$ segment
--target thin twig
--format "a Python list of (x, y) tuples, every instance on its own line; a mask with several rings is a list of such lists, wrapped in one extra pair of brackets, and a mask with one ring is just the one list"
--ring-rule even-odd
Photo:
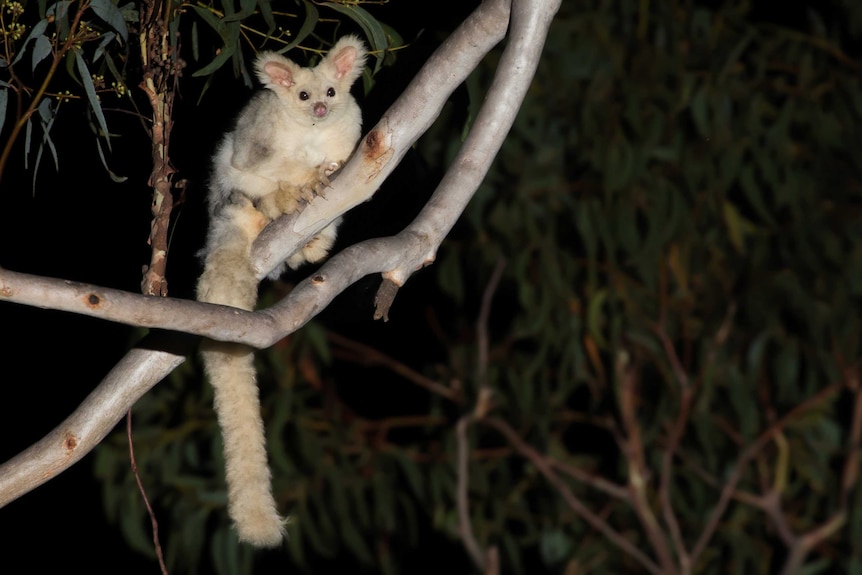
[(859, 381), (859, 374), (857, 368), (848, 368), (845, 380), (846, 386), (855, 396), (848, 445), (848, 453), (842, 475), (840, 504), (844, 509), (848, 507), (851, 494), (858, 481), (860, 464), (860, 455), (862, 455), (862, 388)]
[(657, 336), (663, 347), (667, 358), (670, 363), (675, 376), (682, 388), (689, 387), (689, 380), (688, 375), (680, 360), (673, 343), (668, 336), (661, 324), (652, 325), (652, 332)]
[(739, 458), (735, 467), (724, 486), (718, 502), (711, 513), (699, 538), (691, 553), (691, 561), (694, 565), (705, 549), (707, 544), (717, 528), (720, 520), (735, 492), (737, 485), (741, 479), (747, 465), (773, 438), (780, 431), (790, 422), (814, 408), (839, 391), (844, 384), (833, 383), (799, 404), (765, 430), (753, 443), (748, 446)]
[(467, 435), (467, 431), (474, 418), (470, 413), (460, 418), (456, 426), (457, 456), (457, 473), (456, 500), (459, 523), (458, 531), (469, 554), (480, 571), (485, 571), (485, 557), (472, 529), (472, 522), (470, 517), (468, 488), (469, 484), (469, 439)]
[(638, 382), (636, 368), (629, 360), (625, 352), (620, 352), (620, 356), (617, 360), (616, 370), (620, 389), (619, 402), (622, 421), (625, 432), (624, 448), (628, 465), (629, 487), (632, 495), (631, 503), (644, 531), (654, 550), (664, 574), (669, 575), (677, 572), (668, 544), (666, 535), (657, 520), (650, 504), (647, 494), (647, 484), (649, 473), (646, 463), (641, 430), (637, 415)]
[(411, 382), (435, 394), (445, 398), (457, 404), (463, 403), (463, 398), (458, 390), (444, 385), (425, 376), (398, 360), (370, 346), (361, 343), (329, 330), (326, 337), (333, 343), (352, 353), (341, 353), (337, 350), (333, 350), (342, 359), (346, 359), (364, 365), (381, 365)]
[(486, 553), (486, 557), (484, 575), (499, 575), (500, 571), (499, 560), (499, 552), (497, 546), (489, 546)]
[(153, 537), (154, 547), (161, 571), (163, 575), (168, 575), (168, 571), (164, 559), (162, 548), (160, 544), (158, 530), (158, 522), (148, 498), (137, 468), (132, 437), (132, 412), (130, 408), (127, 413), (126, 420), (126, 427), (129, 450), (131, 469), (136, 481), (150, 518), (153, 532)]
[(486, 380), (489, 347), (488, 322), (490, 315), (491, 302), (505, 267), (505, 259), (500, 257), (484, 290), (476, 325), (478, 353), (476, 370), (479, 389), (476, 405), (472, 413), (462, 416), (456, 426), (456, 433), (458, 462), (456, 496), (459, 521), (459, 533), (469, 554), (480, 571), (488, 574), (499, 572), (496, 550), (492, 548), (483, 553), (473, 531), (469, 508), (469, 439), (467, 435), (468, 428), (472, 422), (483, 417), (490, 409), (491, 390), (487, 387)]
[(489, 346), (488, 323), (492, 300), (501, 279), (506, 265), (506, 261), (504, 257), (500, 256), (497, 261), (490, 278), (483, 292), (479, 315), (476, 322), (477, 341), (478, 345), (477, 374), (477, 381), (479, 385), (485, 385), (489, 352)]
[(552, 457), (548, 456), (547, 461), (551, 466), (578, 481), (596, 489), (619, 500), (626, 502), (631, 502), (631, 492), (625, 487), (612, 482), (601, 476), (588, 473)]
[(834, 514), (825, 522), (813, 530), (803, 536), (798, 538), (798, 543), (790, 549), (790, 554), (781, 572), (781, 575), (797, 575), (800, 571), (809, 552), (818, 544), (835, 533), (843, 526), (846, 521), (846, 512), (842, 509)]
[(670, 433), (667, 445), (662, 455), (661, 476), (659, 490), (659, 498), (662, 510), (662, 515), (667, 525), (678, 556), (682, 573), (691, 573), (691, 563), (677, 518), (672, 505), (670, 495), (673, 460), (690, 416), (694, 393), (691, 385), (682, 388), (679, 413)]
[(655, 575), (667, 575), (664, 570), (622, 535), (611, 527), (604, 519), (593, 512), (571, 491), (566, 483), (556, 474), (547, 458), (528, 445), (509, 424), (499, 418), (487, 417), (479, 422), (492, 427), (501, 433), (520, 454), (531, 462), (559, 492), (571, 509), (594, 529), (598, 531), (625, 553), (630, 556), (649, 572)]

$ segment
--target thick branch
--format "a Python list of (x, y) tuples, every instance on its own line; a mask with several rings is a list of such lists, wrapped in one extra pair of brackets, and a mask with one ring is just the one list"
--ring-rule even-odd
[[(202, 311), (196, 302), (174, 302), (174, 314), (147, 325), (205, 335), (218, 339), (248, 343), (252, 332), (263, 330), (275, 319), (280, 333), (271, 343), (301, 326), (322, 309), (343, 289), (364, 275), (394, 269), (405, 279), (418, 267), (429, 260), (477, 188), (507, 134), (533, 76), (550, 22), (559, 7), (559, 0), (519, 1), (511, 32), (511, 39), (488, 97), (458, 158), (423, 212), (410, 227), (396, 237), (363, 242), (332, 258), (317, 274), (301, 283), (287, 298), (271, 309), (248, 315), (251, 324), (236, 325), (247, 315), (233, 309), (230, 323), (225, 321), (225, 309), (211, 306), (206, 314), (212, 324), (189, 327), (189, 319)], [(419, 135), (410, 133), (418, 124), (423, 132), (436, 117), (448, 97), (484, 55), (505, 35), (509, 12), (509, 0), (486, 0), (437, 51), (401, 98), (363, 141), (354, 159), (348, 163), (332, 190), (332, 200), (313, 201), (281, 236), (267, 229), (255, 248), (255, 266), (264, 271), (341, 213), (333, 208), (346, 209), (367, 199)], [(141, 395), (182, 362), (189, 349), (176, 353), (139, 348), (131, 350), (85, 402), (50, 435), (0, 467), (0, 507), (66, 469), (100, 441)], [(120, 322), (138, 324), (163, 302), (155, 298), (142, 298), (136, 315), (128, 314)], [(43, 305), (18, 299), (20, 295), (6, 289), (10, 273), (0, 269), (0, 296), (13, 302)], [(67, 450), (57, 449), (57, 438), (68, 434), (77, 440), (73, 458)], [(52, 307), (77, 311), (79, 300)], [(348, 199), (336, 199), (339, 182)], [(105, 311), (89, 309), (92, 316), (105, 317)], [(346, 191), (348, 181), (360, 191), (352, 194)]]
[[(301, 214), (283, 218), (266, 229), (256, 241), (252, 258), (261, 278), (343, 212), (369, 199), (421, 134), (432, 124), (450, 95), (506, 32), (510, 3), (506, 0), (486, 0), (435, 53), (382, 119), (363, 140), (357, 153), (333, 181), (331, 190), (308, 205)], [(269, 346), (307, 322), (312, 316), (300, 318), (294, 313), (278, 314), (284, 324), (272, 325), (272, 313), (251, 313), (215, 305), (176, 300), (168, 302), (120, 291), (0, 270), (0, 298), (17, 303), (74, 312), (137, 326), (162, 328), (260, 347)], [(311, 279), (311, 292), (322, 298), (319, 302), (309, 302), (312, 310), (321, 311), (340, 290), (366, 275), (412, 266), (411, 272), (421, 266), (429, 252), (433, 253), (445, 234), (435, 234), (434, 238), (420, 237), (405, 229), (400, 239), (391, 238), (392, 246), (377, 240), (363, 243), (362, 258), (375, 251), (377, 258), (353, 262), (346, 258), (339, 258), (342, 263), (326, 275), (332, 284), (334, 274), (346, 274), (345, 281), (336, 282), (340, 289), (334, 293), (319, 280), (321, 273)], [(464, 208), (458, 203), (449, 210), (449, 229)], [(532, 76), (509, 74), (526, 85), (519, 92), (524, 94)], [(419, 248), (403, 254), (398, 252), (408, 243), (418, 243)], [(493, 135), (500, 139), (493, 152), (500, 146), (505, 133)], [(471, 196), (475, 189), (472, 185), (464, 185)], [(404, 233), (412, 237), (405, 243)], [(510, 107), (517, 109), (519, 100)]]
[(101, 383), (66, 420), (42, 439), (0, 467), (0, 508), (57, 475), (78, 461), (98, 444), (122, 418), (134, 403), (171, 371), (181, 364), (192, 348), (187, 338), (174, 337), (172, 349), (148, 347), (149, 340), (145, 340), (139, 347), (128, 352)]

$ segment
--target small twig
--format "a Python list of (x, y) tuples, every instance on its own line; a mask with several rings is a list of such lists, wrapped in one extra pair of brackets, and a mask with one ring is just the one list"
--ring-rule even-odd
[(708, 542), (717, 528), (719, 522), (735, 492), (737, 485), (741, 479), (747, 465), (788, 423), (817, 406), (842, 388), (842, 384), (833, 383), (811, 397), (800, 403), (770, 426), (752, 443), (745, 450), (739, 458), (735, 467), (724, 486), (718, 502), (711, 513), (699, 538), (691, 553), (691, 561), (694, 565), (705, 549)]
[(860, 455), (862, 455), (862, 388), (859, 381), (859, 374), (856, 367), (848, 369), (845, 379), (847, 388), (854, 393), (855, 397), (848, 443), (848, 453), (842, 475), (841, 488), (840, 506), (846, 509), (849, 504), (851, 493), (858, 481), (860, 464)]
[(485, 558), (486, 558), (485, 563), (484, 575), (499, 575), (500, 571), (499, 560), (499, 552), (497, 546), (490, 546), (487, 550)]
[(506, 265), (505, 257), (499, 256), (490, 278), (483, 292), (479, 315), (476, 322), (477, 341), (478, 345), (477, 372), (477, 381), (479, 385), (485, 385), (489, 352), (488, 322), (490, 315), (490, 311), (492, 300), (501, 279)]
[(737, 308), (736, 302), (731, 301), (728, 307), (724, 318), (713, 339), (713, 343), (708, 352), (701, 374), (706, 375), (714, 362), (720, 348), (723, 347), (729, 336), (734, 318)]
[(391, 279), (384, 277), (383, 281), (379, 287), (374, 299), (375, 309), (373, 316), (374, 320), (383, 319), (384, 322), (387, 322), (389, 318), (389, 312), (400, 287), (396, 282)]
[(637, 417), (637, 406), (638, 390), (636, 369), (630, 362), (625, 352), (620, 352), (617, 362), (616, 369), (620, 390), (620, 398), (619, 402), (622, 421), (625, 432), (624, 448), (628, 464), (629, 486), (632, 495), (631, 503), (644, 531), (654, 550), (664, 574), (669, 575), (677, 572), (665, 533), (658, 522), (652, 509), (647, 494), (647, 484), (649, 473), (646, 463), (640, 424)]
[(781, 507), (781, 495), (777, 490), (771, 489), (760, 497), (756, 497), (748, 501), (748, 503), (760, 508), (772, 521), (779, 536), (788, 549), (792, 549), (798, 544), (798, 538), (793, 532)]
[(456, 426), (457, 454), (458, 461), (456, 495), (459, 524), (459, 533), (469, 554), (480, 571), (488, 575), (497, 573), (500, 569), (496, 549), (492, 547), (484, 552), (477, 541), (472, 528), (469, 506), (469, 439), (466, 432), (474, 421), (482, 419), (491, 409), (491, 390), (486, 384), (489, 342), (488, 323), (492, 299), (501, 278), (505, 265), (505, 259), (500, 257), (484, 290), (476, 325), (478, 352), (476, 373), (479, 391), (474, 411), (461, 417)]
[(661, 324), (656, 324), (652, 326), (652, 331), (658, 338), (661, 343), (676, 378), (683, 389), (689, 387), (689, 379), (687, 373), (680, 360), (673, 343), (668, 336)]
[(552, 457), (548, 456), (547, 461), (551, 466), (578, 481), (619, 500), (626, 502), (631, 502), (631, 492), (625, 487), (612, 482), (601, 476), (588, 473)]
[(781, 572), (781, 575), (797, 575), (800, 571), (808, 554), (815, 546), (838, 531), (844, 524), (846, 520), (846, 512), (842, 509), (834, 514), (825, 522), (813, 530), (802, 536), (797, 539), (797, 544), (791, 548), (790, 553)]
[(598, 531), (625, 553), (629, 555), (650, 573), (654, 575), (668, 575), (665, 571), (631, 542), (618, 532), (609, 526), (603, 518), (596, 514), (573, 493), (568, 486), (554, 471), (547, 457), (538, 452), (524, 441), (509, 424), (498, 418), (487, 417), (479, 422), (491, 426), (500, 432), (520, 454), (531, 462), (557, 490), (572, 510), (594, 529)]
[(457, 473), (456, 500), (459, 523), (458, 531), (469, 554), (480, 571), (485, 571), (486, 564), (485, 555), (482, 551), (473, 531), (469, 508), (469, 439), (467, 435), (467, 431), (474, 418), (470, 413), (460, 418), (456, 427), (457, 453)]
[(682, 392), (680, 410), (669, 436), (667, 445), (662, 455), (661, 477), (659, 489), (659, 497), (662, 509), (662, 515), (667, 525), (680, 562), (681, 572), (686, 573), (691, 573), (691, 563), (677, 518), (672, 505), (670, 493), (673, 461), (691, 412), (694, 394), (692, 386), (684, 386)]
[[(687, 373), (673, 343), (668, 336), (662, 323), (657, 323), (652, 328), (662, 345), (669, 362), (682, 391), (678, 416), (670, 432), (667, 445), (662, 456), (661, 477), (659, 489), (659, 498), (662, 510), (662, 515), (667, 526), (678, 556), (682, 573), (690, 573), (692, 565), (670, 497), (672, 468), (673, 460), (690, 416), (694, 395), (694, 390)], [(704, 372), (709, 369), (717, 354), (717, 350), (723, 345), (729, 335), (732, 319), (735, 313), (736, 306), (731, 302), (723, 321), (715, 336), (704, 367)]]
[(331, 342), (353, 353), (349, 356), (342, 354), (342, 359), (347, 359), (365, 365), (382, 365), (411, 382), (435, 394), (445, 398), (457, 404), (461, 404), (463, 400), (458, 390), (448, 387), (429, 378), (414, 370), (405, 364), (370, 346), (363, 344), (334, 332), (329, 331), (326, 336)]
[(129, 450), (131, 469), (136, 481), (150, 518), (153, 532), (153, 539), (156, 555), (163, 575), (168, 575), (168, 571), (164, 559), (162, 548), (159, 541), (158, 528), (158, 522), (155, 515), (148, 498), (137, 468), (132, 437), (132, 412), (130, 408), (127, 413), (126, 418), (127, 423), (126, 427)]

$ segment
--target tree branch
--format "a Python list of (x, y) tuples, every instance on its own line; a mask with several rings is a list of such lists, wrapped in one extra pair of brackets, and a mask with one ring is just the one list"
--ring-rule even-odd
[(146, 339), (136, 348), (129, 351), (117, 364), (100, 384), (67, 419), (42, 439), (0, 466), (0, 508), (57, 475), (78, 461), (98, 444), (122, 418), (134, 403), (170, 372), (182, 363), (193, 348), (189, 339), (176, 336), (169, 339), (175, 344), (170, 347), (159, 348), (148, 345), (157, 342)]
[(833, 383), (797, 405), (759, 435), (741, 454), (732, 472), (725, 483), (717, 503), (709, 517), (690, 555), (691, 565), (695, 564), (706, 548), (708, 542), (718, 527), (719, 522), (729, 503), (736, 492), (736, 487), (742, 478), (748, 463), (768, 444), (777, 433), (781, 432), (787, 424), (821, 404), (841, 389), (842, 383)]
[(631, 363), (626, 352), (621, 352), (616, 361), (616, 370), (619, 383), (619, 408), (625, 435), (623, 447), (626, 456), (632, 507), (658, 559), (663, 574), (670, 575), (678, 573), (669, 546), (666, 535), (653, 512), (647, 490), (649, 471), (647, 467), (641, 427), (637, 415), (637, 403), (639, 395), (638, 378), (635, 365)]
[(572, 510), (588, 524), (603, 535), (623, 552), (635, 559), (645, 570), (654, 575), (661, 575), (666, 572), (624, 536), (609, 525), (603, 518), (596, 514), (571, 491), (568, 486), (554, 471), (548, 459), (525, 442), (505, 421), (495, 418), (485, 418), (479, 421), (496, 429), (505, 436), (514, 449), (533, 464), (557, 490)]
[[(403, 285), (412, 272), (433, 259), (437, 248), (479, 186), (511, 126), (533, 76), (550, 22), (561, 0), (525, 0), (518, 3), (508, 45), (491, 89), (464, 146), (426, 207), (411, 225), (395, 237), (362, 242), (333, 257), (318, 273), (300, 283), (283, 301), (267, 310), (251, 313), (209, 304), (152, 298), (20, 274), (0, 269), (0, 297), (6, 301), (77, 312), (130, 324), (157, 327), (259, 346), (268, 345), (301, 327), (347, 286), (366, 275), (383, 271)], [(332, 193), (311, 203), (298, 217), (281, 219), (263, 233), (255, 245), (254, 262), (261, 276), (342, 212), (368, 199), (422, 132), (434, 121), (449, 95), (507, 31), (509, 0), (485, 0), (435, 53), (378, 125), (363, 139), (358, 152), (333, 183)], [(184, 361), (193, 348), (186, 337), (156, 335), (129, 352), (75, 412), (47, 436), (0, 467), (0, 506), (10, 502), (68, 468), (101, 441), (139, 397)], [(56, 288), (76, 298), (39, 299), (30, 291), (35, 282), (44, 297)], [(138, 298), (133, 312), (123, 311), (126, 298)], [(265, 333), (263, 339), (253, 333), (259, 330)]]
[(461, 417), (456, 426), (457, 459), (456, 486), (456, 497), (458, 521), (458, 534), (474, 563), (480, 571), (485, 571), (485, 564), (486, 556), (478, 542), (473, 531), (471, 517), (469, 509), (469, 446), (468, 429), (475, 417), (471, 413)]

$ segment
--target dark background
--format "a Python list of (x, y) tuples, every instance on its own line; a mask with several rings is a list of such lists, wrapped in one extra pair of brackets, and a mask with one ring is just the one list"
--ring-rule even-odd
[[(113, 150), (106, 160), (114, 173), (128, 178), (123, 184), (112, 183), (99, 160), (89, 124), (80, 106), (64, 105), (52, 134), (59, 154), (59, 174), (49, 154), (43, 157), (37, 173), (25, 169), (19, 144), (0, 185), (0, 265), (14, 271), (84, 282), (139, 293), (142, 267), (148, 262), (150, 145), (139, 121), (127, 115), (107, 112)], [(0, 308), (5, 369), (0, 376), (2, 395), (0, 402), (0, 461), (8, 460), (47, 434), (71, 413), (141, 334), (134, 328), (71, 314), (3, 303)], [(7, 564), (19, 563), (20, 568), (5, 572), (40, 573), (56, 569), (97, 573), (157, 573), (157, 563), (129, 550), (117, 526), (108, 523), (103, 512), (101, 486), (92, 476), (92, 452), (71, 468), (0, 510), (1, 549)], [(240, 81), (223, 72), (198, 104), (199, 81), (186, 77), (176, 104), (171, 156), (180, 176), (189, 180), (185, 195), (176, 198), (168, 271), (170, 296), (190, 299), (200, 267), (195, 252), (201, 247), (206, 226), (203, 202), (206, 171), (214, 145), (251, 91)], [(477, 3), (467, 2), (443, 10), (433, 4), (396, 1), (387, 6), (368, 7), (375, 16), (394, 27), (412, 47), (400, 53), (397, 66), (383, 70), (370, 97), (360, 97), (366, 129), (376, 121), (438, 43)], [(357, 238), (396, 232), (429, 188), (417, 158), (408, 156), (392, 183), (343, 227), (341, 245)], [(421, 555), (402, 558), (405, 572), (467, 565), (460, 547), (434, 545), (443, 538), (429, 530)], [(360, 285), (339, 301), (324, 321), (370, 322), (370, 286)], [(406, 185), (413, 187), (412, 207), (391, 199)], [(289, 568), (281, 554), (268, 553), (264, 558), (281, 572)]]
[[(71, 105), (62, 110), (53, 135), (60, 155), (60, 173), (56, 174), (50, 156), (43, 157), (33, 191), (33, 170), (24, 170), (21, 152), (12, 158), (0, 186), (0, 265), (12, 270), (140, 292), (141, 268), (148, 260), (150, 149), (140, 123), (127, 115), (109, 113), (113, 150), (108, 159), (112, 171), (129, 178), (124, 184), (113, 184), (101, 166), (85, 114)], [(44, 436), (67, 417), (139, 337), (132, 328), (70, 314), (0, 303), (4, 365), (0, 406), (0, 461), (5, 461)], [(23, 562), (20, 572), (39, 573), (61, 568), (96, 573), (153, 573), (159, 570), (154, 562), (129, 551), (117, 527), (105, 521), (100, 484), (92, 477), (92, 453), (70, 469), (0, 510), (1, 548), (8, 563)], [(174, 113), (176, 123), (170, 156), (189, 186), (176, 207), (168, 274), (171, 297), (190, 298), (200, 268), (195, 252), (201, 247), (205, 226), (202, 201), (209, 157), (216, 142), (250, 92), (241, 81), (223, 73), (198, 105), (199, 81), (186, 77)], [(440, 3), (393, 0), (387, 5), (367, 8), (402, 34), (412, 47), (399, 53), (395, 67), (385, 69), (376, 79), (375, 91), (362, 101), (366, 127), (371, 126), (411, 78), (433, 48), (479, 2)], [(433, 186), (437, 174), (429, 173), (418, 157), (411, 156), (372, 202), (360, 207), (344, 224), (340, 246), (371, 235), (385, 235), (398, 230)], [(372, 284), (364, 281), (337, 300), (321, 319), (344, 333), (402, 338), (408, 305), (425, 297), (424, 286), (433, 270), (417, 274), (399, 296), (391, 324), (369, 323)], [(416, 555), (402, 558), (403, 572), (469, 572), (462, 548), (429, 528)], [(807, 2), (759, 3), (754, 11), (765, 20), (785, 24), (806, 21)], [(264, 558), (273, 571), (290, 569), (281, 553), (264, 553)], [(320, 573), (353, 565), (321, 564)], [(387, 398), (369, 398), (383, 403)]]

